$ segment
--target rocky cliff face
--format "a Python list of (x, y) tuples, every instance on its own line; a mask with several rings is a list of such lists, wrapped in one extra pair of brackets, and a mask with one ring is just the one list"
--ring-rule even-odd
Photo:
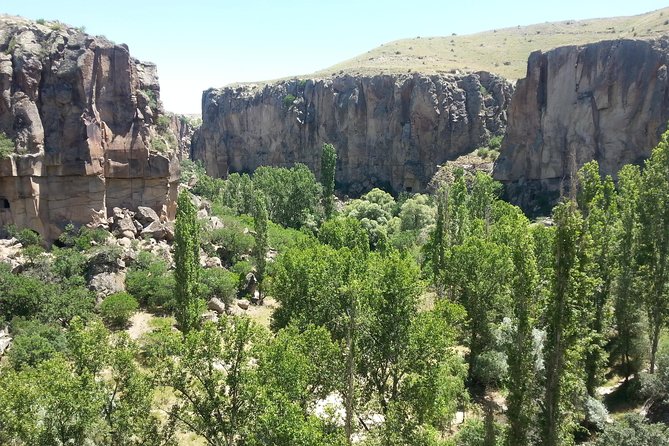
[(178, 176), (177, 165), (169, 151), (158, 153), (167, 147), (154, 142), (164, 140), (155, 124), (161, 112), (156, 66), (134, 60), (125, 45), (116, 45), (102, 37), (93, 37), (55, 22), (39, 24), (14, 17), (0, 16), (0, 129), (14, 144), (13, 154), (0, 158), (0, 225), (14, 224), (36, 230), (48, 239), (54, 239), (68, 222), (87, 223), (92, 213), (109, 213), (113, 207), (136, 209), (138, 205), (148, 206), (169, 217), (173, 214)]
[(667, 40), (651, 42), (632, 40), (619, 40), (558, 48), (544, 53), (535, 51), (529, 58), (526, 78), (518, 82), (509, 109), (509, 121), (500, 156), (495, 164), (494, 177), (506, 183), (507, 194), (511, 201), (531, 211), (543, 206), (545, 210), (559, 195), (561, 189), (567, 189), (573, 172), (587, 161), (598, 160), (602, 174), (615, 174), (624, 164), (640, 162), (649, 156), (651, 148), (657, 144), (669, 118), (669, 82), (667, 70), (669, 63), (669, 44)]
[(203, 123), (194, 141), (192, 155), (194, 159), (202, 160), (209, 174), (218, 177), (237, 171), (251, 171), (262, 165), (285, 166), (298, 162), (304, 163), (318, 174), (322, 143), (327, 142), (334, 144), (338, 152), (336, 179), (340, 189), (357, 194), (379, 185), (397, 191), (424, 189), (439, 164), (468, 152), (485, 143), (489, 135), (503, 132), (506, 122), (506, 107), (513, 89), (503, 79), (487, 73), (466, 75), (423, 76), (418, 74), (397, 76), (354, 77), (346, 75), (329, 79), (284, 81), (262, 87), (250, 85), (205, 91), (203, 95)]

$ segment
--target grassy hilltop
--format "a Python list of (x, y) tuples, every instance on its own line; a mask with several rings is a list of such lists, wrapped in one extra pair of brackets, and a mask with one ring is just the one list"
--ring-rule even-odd
[(341, 72), (351, 74), (403, 73), (416, 71), (429, 74), (447, 72), (454, 70), (469, 71), (490, 71), (501, 75), (510, 80), (524, 78), (528, 55), (534, 50), (547, 50), (560, 46), (580, 44), (622, 38), (650, 39), (669, 33), (669, 7), (636, 16), (606, 18), (576, 21), (571, 20), (492, 30), (469, 35), (456, 35), (441, 37), (419, 37), (389, 42), (358, 56), (317, 72), (311, 76), (324, 77)]

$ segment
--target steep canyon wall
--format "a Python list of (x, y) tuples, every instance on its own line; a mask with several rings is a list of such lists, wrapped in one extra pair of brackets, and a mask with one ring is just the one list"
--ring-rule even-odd
[(562, 47), (546, 52), (534, 52), (529, 58), (526, 78), (518, 81), (508, 112), (508, 127), (494, 171), (494, 177), (505, 183), (508, 199), (531, 212), (544, 212), (555, 202), (561, 191), (566, 192), (570, 186), (572, 174), (587, 161), (598, 160), (602, 174), (615, 175), (624, 164), (641, 162), (649, 156), (652, 148), (657, 144), (669, 118), (669, 42), (665, 39), (654, 41), (628, 40), (604, 41), (587, 45)]
[(397, 191), (423, 191), (439, 164), (482, 146), (491, 135), (503, 133), (506, 123), (506, 108), (512, 92), (511, 85), (499, 77), (483, 72), (478, 74), (431, 76), (416, 74), (361, 77), (344, 75), (328, 79), (282, 81), (264, 86), (248, 85), (206, 90), (203, 95), (203, 123), (193, 143), (192, 153), (193, 159), (202, 160), (209, 174), (216, 177), (225, 176), (228, 172), (251, 171), (262, 165), (289, 166), (296, 162), (304, 163), (318, 174), (322, 143), (333, 143), (339, 152), (336, 176), (339, 189), (355, 194), (362, 193), (377, 185)]
[(146, 205), (168, 217), (173, 216), (179, 168), (171, 151), (161, 153), (152, 146), (152, 141), (161, 137), (155, 124), (161, 112), (156, 65), (140, 62), (130, 56), (127, 46), (114, 44), (103, 37), (94, 37), (56, 22), (41, 24), (10, 16), (0, 16), (0, 130), (13, 142), (13, 153), (0, 158), (0, 226), (11, 224), (36, 230), (49, 240), (56, 237), (67, 223), (83, 224), (89, 222), (92, 213), (107, 215), (115, 206), (133, 209)]

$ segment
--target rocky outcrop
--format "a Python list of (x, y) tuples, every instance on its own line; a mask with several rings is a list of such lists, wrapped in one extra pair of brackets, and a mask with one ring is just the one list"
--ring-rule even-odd
[(174, 156), (162, 146), (152, 143), (160, 138), (157, 120), (162, 113), (155, 65), (137, 61), (130, 56), (127, 46), (114, 44), (102, 37), (93, 37), (56, 22), (36, 23), (15, 17), (0, 16), (0, 130), (14, 142), (14, 153), (0, 160), (0, 225), (14, 224), (36, 230), (48, 240), (54, 239), (67, 223), (83, 224), (90, 221), (92, 213), (108, 213), (115, 207), (135, 209), (141, 204), (169, 217), (173, 216), (178, 174)]
[(499, 77), (483, 72), (478, 74), (425, 76), (417, 74), (356, 77), (345, 75), (327, 79), (282, 81), (264, 86), (248, 85), (206, 90), (203, 95), (203, 123), (194, 140), (192, 154), (194, 159), (203, 161), (208, 173), (219, 178), (229, 172), (251, 171), (262, 165), (289, 166), (297, 162), (304, 163), (319, 175), (321, 147), (324, 142), (335, 144), (338, 154), (336, 177), (339, 189), (355, 194), (380, 186), (397, 191), (422, 191), (441, 163), (473, 150), (486, 142), (490, 135), (503, 133), (506, 122), (506, 107), (513, 87)]
[(509, 122), (499, 157), (494, 168), (494, 177), (505, 183), (508, 199), (531, 212), (544, 212), (559, 196), (561, 189), (568, 189), (572, 173), (587, 161), (598, 160), (602, 173), (615, 175), (625, 163), (639, 163), (649, 156), (651, 148), (657, 144), (669, 118), (669, 82), (667, 70), (669, 63), (669, 45), (667, 39), (653, 42), (634, 40), (615, 40), (580, 46), (561, 47), (544, 53), (535, 51), (529, 58), (526, 78), (518, 81), (509, 109)]

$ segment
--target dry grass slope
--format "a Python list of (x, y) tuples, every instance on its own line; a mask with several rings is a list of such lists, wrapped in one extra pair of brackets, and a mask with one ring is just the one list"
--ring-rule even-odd
[(501, 75), (510, 80), (525, 77), (527, 58), (533, 50), (547, 50), (560, 46), (590, 43), (598, 41), (625, 38), (649, 39), (669, 34), (669, 7), (659, 10), (635, 16), (537, 24), (528, 26), (493, 30), (470, 35), (441, 37), (419, 37), (390, 42), (356, 57), (315, 73), (311, 77), (325, 77), (342, 73), (368, 75), (381, 73), (390, 74), (417, 72), (432, 74), (457, 71), (490, 71)]

